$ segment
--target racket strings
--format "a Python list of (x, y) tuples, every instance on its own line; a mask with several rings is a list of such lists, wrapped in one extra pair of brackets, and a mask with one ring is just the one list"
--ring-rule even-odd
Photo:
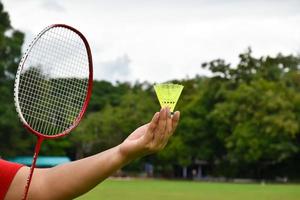
[(26, 122), (35, 130), (46, 135), (53, 135), (61, 133), (73, 125), (81, 111), (86, 98), (88, 85), (89, 69), (88, 57), (84, 43), (76, 33), (62, 27), (57, 27), (51, 29), (43, 34), (33, 45), (34, 45), (27, 54), (20, 76), (18, 98), (21, 111)]

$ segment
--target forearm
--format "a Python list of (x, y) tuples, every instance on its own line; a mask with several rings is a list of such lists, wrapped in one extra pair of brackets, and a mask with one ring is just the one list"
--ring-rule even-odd
[(72, 199), (85, 193), (90, 190), (123, 166), (129, 162), (119, 151), (119, 146), (117, 146), (108, 150), (90, 157), (85, 158), (77, 161), (54, 167), (45, 171), (44, 182), (47, 191), (50, 189), (49, 194), (52, 198), (48, 199)]

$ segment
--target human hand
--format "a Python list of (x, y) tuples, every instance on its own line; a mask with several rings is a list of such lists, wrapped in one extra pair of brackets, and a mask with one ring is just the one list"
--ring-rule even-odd
[(179, 111), (175, 112), (173, 116), (171, 116), (169, 108), (164, 108), (159, 112), (155, 113), (155, 114), (150, 122), (138, 128), (130, 135), (128, 137), (123, 143), (119, 145), (119, 149), (122, 156), (126, 157), (126, 160), (130, 161), (136, 158), (162, 150), (166, 145), (169, 139), (172, 135), (176, 129), (179, 119), (180, 115)]

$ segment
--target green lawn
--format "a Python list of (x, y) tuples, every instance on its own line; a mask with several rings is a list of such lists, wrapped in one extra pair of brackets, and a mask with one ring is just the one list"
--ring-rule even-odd
[(78, 200), (134, 200), (300, 200), (300, 185), (291, 185), (269, 184), (264, 185), (258, 184), (209, 183), (199, 182), (175, 181), (149, 180), (107, 180), (87, 194), (77, 199)]

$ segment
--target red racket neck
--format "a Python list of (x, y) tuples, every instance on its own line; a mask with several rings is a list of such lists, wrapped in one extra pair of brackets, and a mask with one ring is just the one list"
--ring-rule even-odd
[(25, 189), (24, 196), (22, 200), (26, 200), (27, 198), (29, 189), (31, 182), (33, 174), (36, 164), (36, 163), (38, 156), (41, 146), (42, 143), (44, 139), (42, 137), (38, 137), (37, 144), (36, 142), (35, 150), (33, 158), (33, 161), (30, 169), (30, 173), (28, 177), (27, 182)]

